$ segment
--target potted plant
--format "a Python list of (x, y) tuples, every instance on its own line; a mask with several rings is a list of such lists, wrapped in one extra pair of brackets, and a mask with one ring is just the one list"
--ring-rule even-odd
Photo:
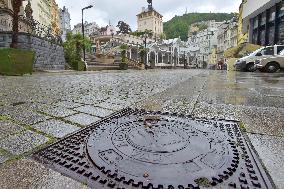
[(121, 45), (120, 47), (121, 53), (121, 61), (119, 65), (120, 69), (122, 70), (126, 70), (128, 69), (128, 65), (127, 61), (126, 52), (128, 48), (128, 46), (124, 44), (125, 45)]

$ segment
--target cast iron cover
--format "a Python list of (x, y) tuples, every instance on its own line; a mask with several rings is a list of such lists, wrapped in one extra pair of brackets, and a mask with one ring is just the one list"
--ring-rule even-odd
[(97, 189), (104, 188), (156, 188), (183, 189), (187, 188), (196, 189), (205, 187), (218, 188), (240, 188), (244, 189), (253, 188), (272, 188), (270, 181), (262, 168), (258, 159), (247, 143), (239, 128), (239, 123), (234, 121), (197, 119), (188, 116), (158, 112), (148, 112), (141, 110), (126, 109), (121, 112), (117, 113), (50, 146), (34, 155), (36, 159), (51, 168), (63, 174)]

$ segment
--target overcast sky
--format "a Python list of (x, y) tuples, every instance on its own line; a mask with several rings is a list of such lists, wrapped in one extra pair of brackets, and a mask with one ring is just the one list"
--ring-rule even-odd
[[(60, 7), (66, 6), (68, 8), (71, 15), (71, 22), (72, 28), (77, 23), (81, 22), (81, 10), (82, 8), (91, 4), (95, 6), (94, 8), (85, 11), (85, 20), (89, 22), (95, 21), (100, 26), (106, 26), (110, 21), (112, 25), (116, 26), (119, 20), (122, 20), (131, 25), (132, 31), (137, 29), (136, 19), (136, 15), (141, 12), (142, 7), (147, 5), (147, 0), (57, 0)], [(153, 7), (164, 16), (163, 21), (167, 21), (176, 15), (182, 15), (186, 12), (186, 8), (190, 12), (238, 12), (238, 10), (241, 0), (153, 0)]]

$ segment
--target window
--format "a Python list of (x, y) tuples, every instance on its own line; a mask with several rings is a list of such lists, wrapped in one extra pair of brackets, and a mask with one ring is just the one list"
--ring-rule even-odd
[(269, 22), (271, 22), (275, 20), (275, 13), (276, 15), (274, 8), (272, 8), (271, 10), (270, 8), (269, 15)]
[(269, 25), (268, 32), (268, 45), (274, 45), (275, 35), (274, 36), (275, 30), (275, 29), (274, 25), (270, 26)]
[(263, 46), (267, 45), (265, 43), (266, 41), (265, 40), (265, 36), (266, 32), (265, 34), (265, 29), (262, 29), (260, 32), (260, 44)]
[(278, 38), (277, 44), (284, 44), (284, 19), (282, 18), (278, 26), (278, 30), (277, 34), (278, 34), (277, 38)]
[(279, 17), (280, 17), (284, 16), (284, 2), (282, 1), (279, 5)]
[(279, 54), (283, 49), (284, 51), (284, 46), (277, 46), (277, 54)]
[(258, 17), (255, 17), (253, 21), (253, 27), (254, 29), (258, 28)]
[(266, 23), (266, 12), (264, 12), (263, 14), (262, 12), (261, 19), (261, 25), (265, 25)]
[(274, 47), (268, 47), (262, 50), (262, 55), (274, 55)]

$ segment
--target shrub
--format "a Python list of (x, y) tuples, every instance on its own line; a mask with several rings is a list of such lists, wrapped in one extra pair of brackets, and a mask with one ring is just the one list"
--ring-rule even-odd
[(28, 74), (26, 73), (32, 74), (34, 61), (35, 61), (35, 53), (31, 51), (24, 50), (18, 49), (9, 48), (5, 49), (0, 49), (0, 74), (9, 75), (19, 75)]

